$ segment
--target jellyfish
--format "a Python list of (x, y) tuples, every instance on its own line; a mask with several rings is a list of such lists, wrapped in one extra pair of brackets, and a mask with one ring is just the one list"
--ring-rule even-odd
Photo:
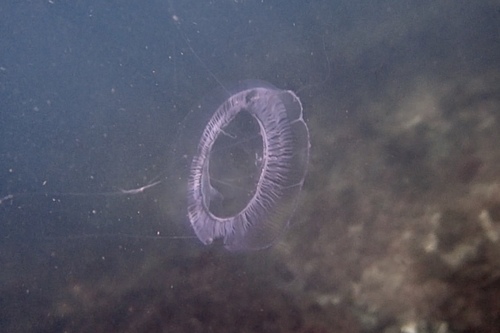
[(182, 147), (177, 147), (184, 155), (185, 165), (177, 168), (185, 173), (178, 177), (184, 181), (184, 208), (191, 226), (199, 240), (204, 244), (208, 245), (219, 239), (229, 251), (242, 251), (262, 249), (273, 245), (287, 229), (296, 207), (298, 198), (304, 182), (309, 158), (310, 145), (308, 128), (303, 118), (302, 103), (293, 91), (279, 89), (264, 81), (248, 80), (239, 83), (230, 88), (223, 87), (193, 110), (189, 120), (182, 127), (183, 135), (180, 140)]

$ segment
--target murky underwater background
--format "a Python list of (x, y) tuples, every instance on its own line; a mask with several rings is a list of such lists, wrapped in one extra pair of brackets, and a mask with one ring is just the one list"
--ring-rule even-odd
[[(500, 86), (500, 1), (191, 1), (48, 1), (1, 3), (0, 8), (0, 197), (5, 198), (0, 205), (0, 332), (496, 332), (500, 326)], [(218, 247), (205, 247), (192, 235), (183, 212), (179, 210), (179, 184), (171, 175), (183, 153), (174, 150), (177, 141), (192, 135), (177, 131), (186, 114), (220, 82), (226, 84), (244, 79), (259, 79), (298, 92), (311, 133), (311, 158), (307, 180), (289, 232), (279, 244), (265, 251), (232, 254)], [(166, 179), (162, 184), (137, 195), (104, 195), (148, 184), (157, 179)]]

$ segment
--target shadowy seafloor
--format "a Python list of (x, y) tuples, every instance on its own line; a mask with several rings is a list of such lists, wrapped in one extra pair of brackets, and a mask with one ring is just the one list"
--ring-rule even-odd
[[(0, 5), (5, 59), (0, 58), (1, 127), (0, 198), (0, 328), (0, 332), (288, 332), (309, 333), (346, 332), (422, 333), (499, 332), (500, 322), (500, 38), (500, 1), (284, 1), (144, 2), (139, 6), (130, 1), (71, 5), (55, 0), (42, 4)], [(175, 132), (185, 113), (215, 85), (246, 78), (262, 79), (299, 93), (311, 135), (311, 161), (299, 205), (283, 240), (269, 249), (248, 253), (230, 253), (218, 246), (202, 246), (191, 234), (179, 206), (177, 182), (164, 173), (168, 159), (182, 158), (182, 152), (172, 152), (171, 142), (191, 134)], [(160, 173), (165, 183), (138, 195), (120, 195), (120, 187), (131, 188), (150, 183)]]

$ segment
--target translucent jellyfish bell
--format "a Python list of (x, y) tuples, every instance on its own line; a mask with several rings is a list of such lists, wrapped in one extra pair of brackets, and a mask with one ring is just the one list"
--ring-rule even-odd
[(279, 89), (264, 81), (245, 81), (232, 88), (220, 91), (206, 100), (192, 113), (182, 127), (177, 151), (183, 154), (184, 165), (177, 167), (184, 200), (183, 208), (196, 235), (204, 244), (210, 244), (217, 239), (222, 239), (224, 246), (231, 251), (261, 249), (271, 246), (285, 231), (294, 212), (306, 173), (310, 146), (308, 128), (303, 118), (301, 101), (293, 92)]

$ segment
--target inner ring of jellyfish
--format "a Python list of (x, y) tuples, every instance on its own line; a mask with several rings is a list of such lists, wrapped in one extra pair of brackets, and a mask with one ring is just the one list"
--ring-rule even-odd
[(209, 156), (204, 165), (202, 185), (204, 204), (214, 216), (225, 218), (234, 216), (244, 209), (255, 194), (262, 170), (263, 160), (262, 156), (263, 150), (263, 143), (258, 122), (251, 115), (247, 110), (242, 109), (226, 127), (222, 129), (214, 142)]
[(294, 212), (305, 177), (309, 156), (309, 135), (307, 126), (303, 119), (301, 102), (293, 92), (279, 89), (264, 81), (244, 81), (231, 90), (226, 90), (212, 102), (215, 108), (205, 125), (199, 137), (194, 137), (196, 144), (188, 158), (189, 167), (186, 198), (189, 221), (198, 238), (205, 244), (210, 244), (217, 239), (221, 239), (228, 250), (254, 250), (268, 247), (275, 243), (285, 231)]

